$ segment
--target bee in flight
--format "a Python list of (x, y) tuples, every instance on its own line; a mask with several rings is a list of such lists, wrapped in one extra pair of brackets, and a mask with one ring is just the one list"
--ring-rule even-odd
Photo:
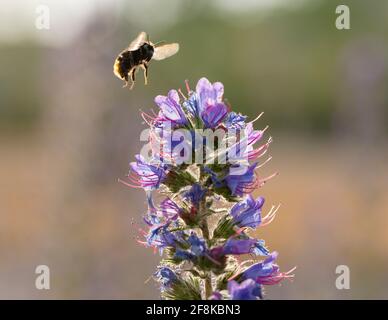
[(113, 71), (116, 76), (125, 82), (124, 87), (128, 86), (129, 78), (131, 81), (130, 89), (132, 89), (135, 83), (135, 74), (138, 67), (142, 68), (144, 72), (144, 76), (145, 84), (147, 84), (148, 69), (148, 65), (151, 59), (158, 60), (162, 60), (171, 56), (177, 53), (179, 49), (179, 43), (163, 44), (153, 44), (149, 39), (148, 35), (144, 32), (140, 32), (138, 36), (130, 43), (129, 47), (122, 51), (115, 60)]

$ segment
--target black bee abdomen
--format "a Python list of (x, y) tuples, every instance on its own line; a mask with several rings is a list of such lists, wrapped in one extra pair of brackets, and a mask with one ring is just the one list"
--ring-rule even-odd
[(118, 58), (119, 65), (119, 69), (118, 70), (121, 76), (127, 80), (128, 74), (129, 71), (136, 65), (134, 62), (133, 55), (132, 57), (132, 52), (128, 51), (125, 51), (121, 53)]

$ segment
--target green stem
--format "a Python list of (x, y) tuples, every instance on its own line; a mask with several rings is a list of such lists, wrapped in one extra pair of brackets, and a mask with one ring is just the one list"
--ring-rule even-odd
[[(206, 276), (204, 280), (205, 281), (204, 285), (205, 289), (205, 299), (209, 299), (209, 298), (213, 292), (211, 272), (209, 271)], [(203, 236), (209, 246), (210, 238), (210, 234), (208, 226), (207, 218), (204, 218), (202, 222), (201, 228)]]
[[(207, 218), (205, 214), (206, 210), (206, 197), (204, 197), (204, 199), (200, 202), (199, 207), (199, 214), (203, 215), (203, 218), (200, 224), (200, 228), (203, 236), (206, 241), (207, 245), (209, 246), (211, 241)], [(211, 273), (212, 272), (208, 271), (205, 278), (204, 279), (205, 295), (205, 299), (209, 299), (213, 292), (212, 283), (212, 278)], [(204, 173), (203, 166), (200, 166), (200, 180), (203, 184), (204, 177)]]
[(213, 291), (211, 280), (211, 275), (209, 274), (205, 279), (205, 297), (207, 301), (211, 295)]
[(201, 228), (204, 239), (208, 242), (210, 240), (210, 236), (207, 220), (207, 218), (205, 217), (202, 222)]

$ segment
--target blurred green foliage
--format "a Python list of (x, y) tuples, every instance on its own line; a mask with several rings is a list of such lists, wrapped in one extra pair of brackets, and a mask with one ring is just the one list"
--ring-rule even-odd
[[(385, 42), (388, 26), (387, 17), (388, 1), (348, 1), (351, 8), (351, 30), (340, 31), (335, 28), (335, 9), (339, 2), (332, 0), (322, 1), (306, 1), (303, 5), (278, 8), (264, 13), (258, 10), (238, 12), (230, 12), (221, 10), (210, 2), (198, 1), (186, 1), (175, 24), (168, 30), (157, 28), (146, 30), (153, 40), (177, 41), (182, 45), (179, 54), (163, 63), (152, 63), (150, 70), (150, 86), (138, 85), (133, 92), (147, 90), (146, 95), (152, 97), (171, 88), (184, 87), (183, 79), (189, 79), (193, 87), (200, 77), (205, 76), (212, 81), (222, 81), (226, 88), (226, 97), (235, 109), (254, 117), (263, 110), (266, 114), (265, 121), (273, 127), (287, 130), (327, 134), (331, 130), (335, 110), (338, 106), (342, 80), (341, 55), (344, 49), (356, 39), (373, 34), (374, 38)], [(37, 87), (43, 74), (39, 73), (39, 55), (45, 49), (22, 46), (0, 49), (0, 67), (3, 71), (0, 75), (0, 127), (20, 127), (31, 126), (39, 117), (39, 112), (44, 109), (44, 101), (39, 98)], [(123, 19), (117, 28), (116, 37), (126, 44), (144, 27)], [(143, 82), (140, 73), (137, 81)], [(122, 17), (127, 16), (124, 10)]]
[(25, 131), (33, 128), (40, 116), (42, 109), (42, 100), (39, 93), (39, 80), (40, 82), (39, 63), (42, 49), (35, 45), (22, 44), (17, 46), (4, 46), (0, 47), (0, 84), (0, 129), (6, 131)]

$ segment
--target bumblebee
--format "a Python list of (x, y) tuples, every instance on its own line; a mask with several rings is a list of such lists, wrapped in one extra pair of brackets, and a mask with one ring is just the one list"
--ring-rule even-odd
[(148, 35), (144, 32), (140, 32), (138, 36), (130, 43), (129, 47), (122, 51), (115, 60), (113, 71), (116, 76), (125, 82), (124, 87), (128, 86), (128, 82), (131, 81), (130, 89), (132, 89), (135, 83), (135, 74), (139, 66), (144, 70), (144, 76), (145, 84), (147, 84), (148, 70), (148, 66), (151, 59), (158, 60), (162, 60), (171, 56), (177, 53), (179, 49), (179, 43), (163, 44), (158, 43), (154, 45), (149, 39)]

